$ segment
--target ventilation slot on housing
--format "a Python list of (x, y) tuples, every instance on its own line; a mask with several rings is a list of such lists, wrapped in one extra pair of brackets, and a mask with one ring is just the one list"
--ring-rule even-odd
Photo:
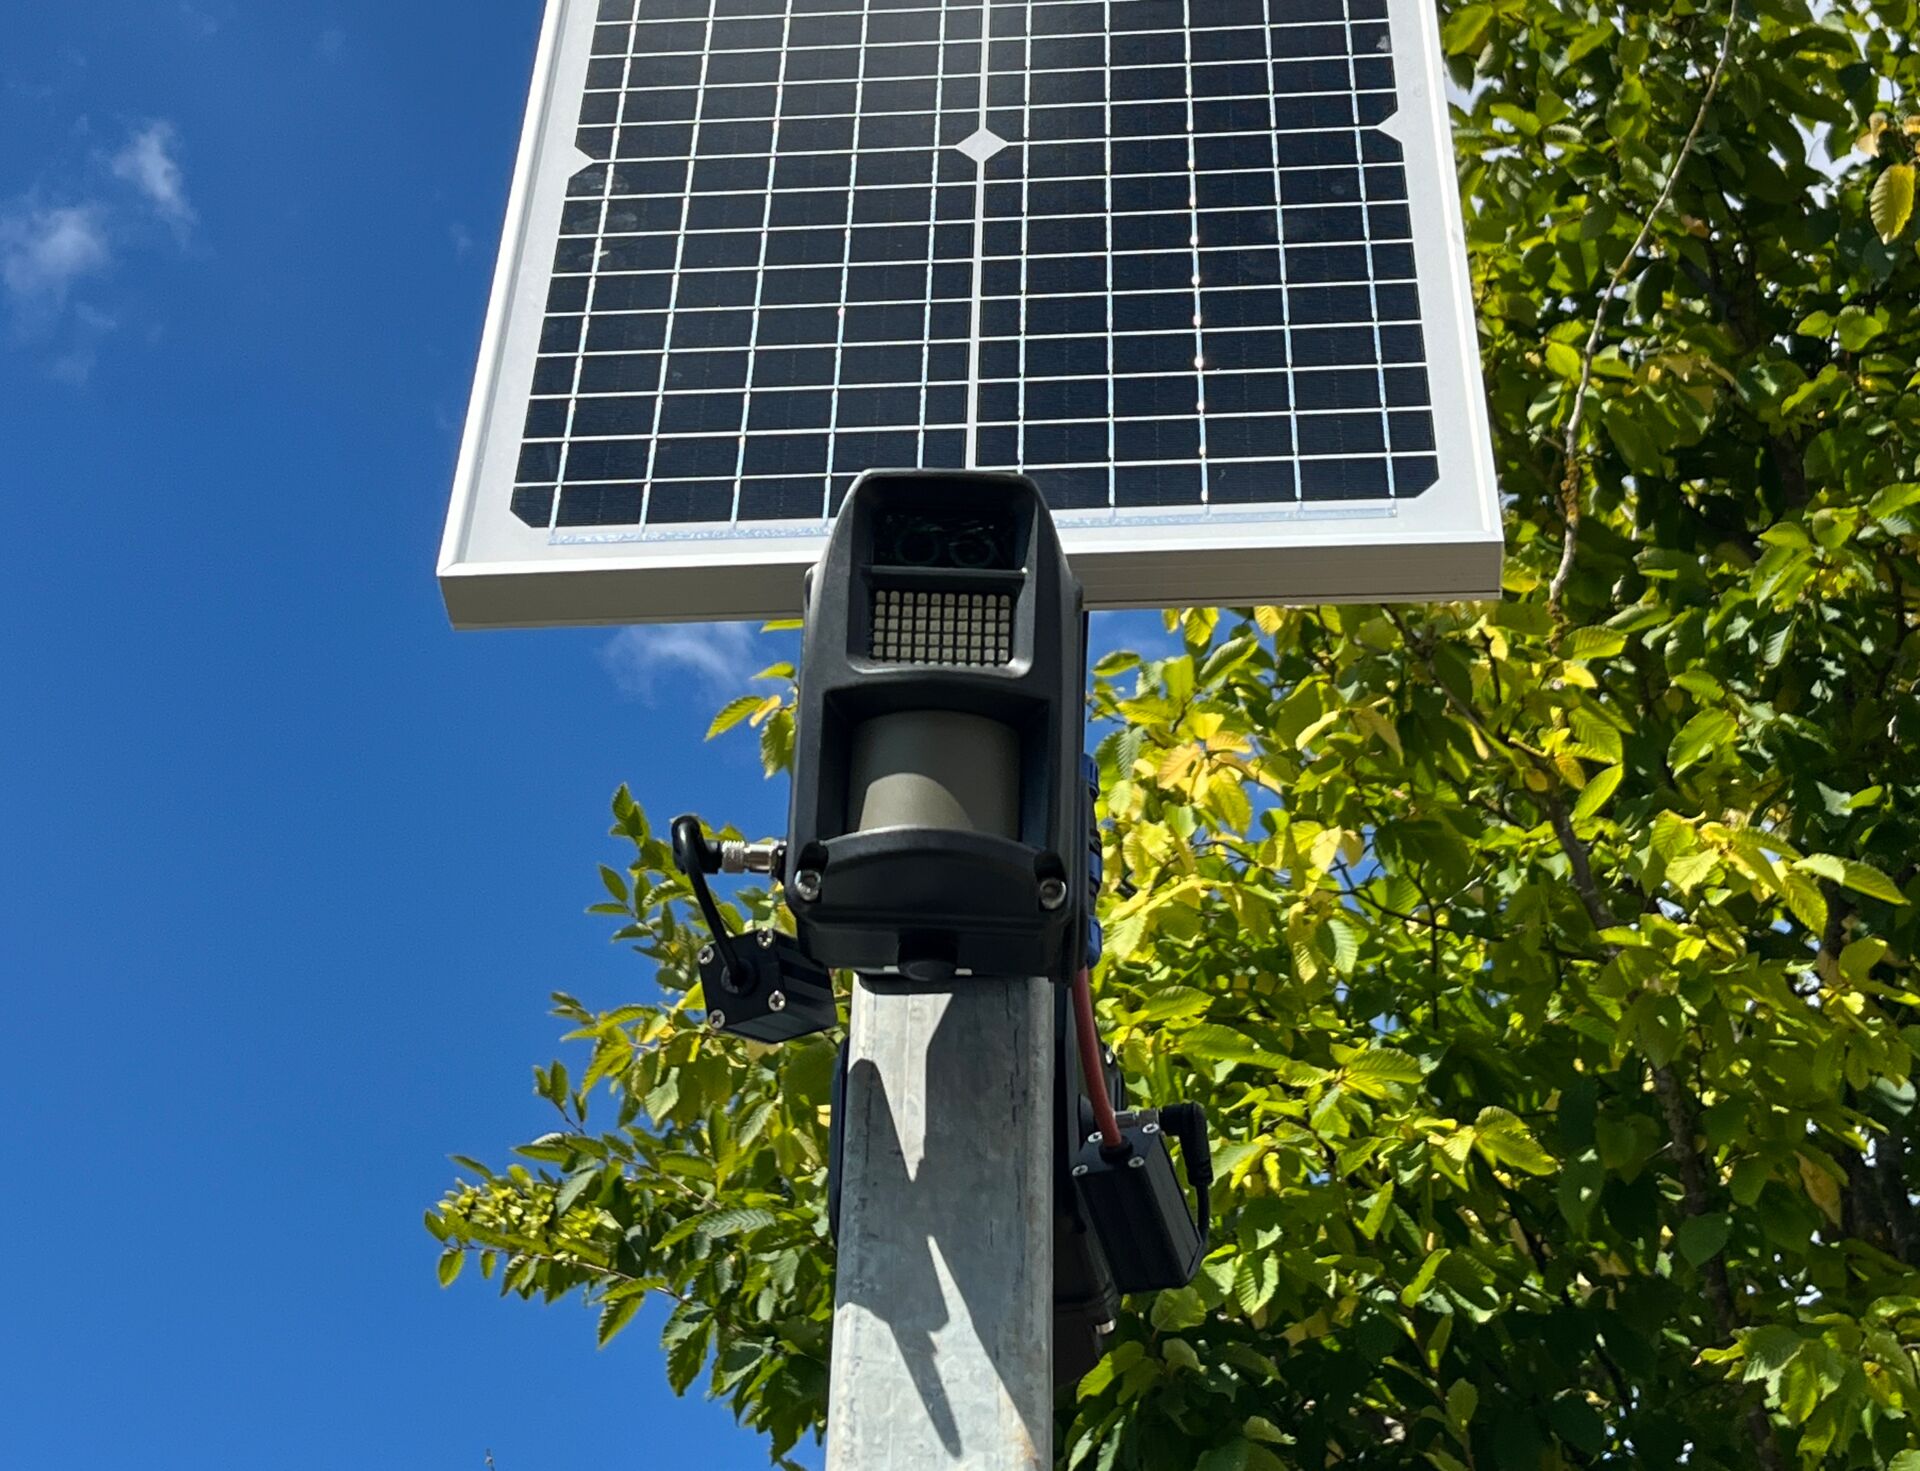
[(1011, 662), (1011, 629), (1013, 598), (1012, 594), (875, 589), (872, 613), (872, 659), (888, 663), (985, 667), (1004, 666)]

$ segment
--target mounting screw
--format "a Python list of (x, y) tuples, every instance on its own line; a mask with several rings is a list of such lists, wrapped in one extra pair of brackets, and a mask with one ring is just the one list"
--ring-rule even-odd
[(770, 993), (767, 1004), (771, 1012), (780, 1013), (786, 1009), (788, 1002), (784, 992), (776, 990)]
[(1073, 1176), (1077, 1178), (1086, 1176), (1089, 1172), (1089, 1166), (1082, 1164), (1074, 1166), (1072, 1172)]
[(709, 1012), (707, 1020), (710, 1028), (717, 1031), (725, 1028), (727, 1019), (724, 1012), (716, 1010)]
[(1068, 895), (1068, 885), (1060, 878), (1047, 878), (1041, 882), (1039, 890), (1039, 899), (1041, 907), (1048, 911), (1057, 911), (1065, 905)]
[(796, 896), (806, 902), (818, 901), (822, 891), (823, 881), (821, 873), (812, 869), (805, 869), (796, 874), (793, 886)]
[(1150, 1122), (1142, 1125), (1142, 1132), (1147, 1135), (1155, 1135), (1160, 1132), (1160, 1128), (1159, 1124)]
[(1134, 1169), (1140, 1169), (1145, 1168), (1147, 1162), (1144, 1157), (1136, 1155), (1129, 1160), (1129, 1168)]
[(703, 967), (711, 965), (717, 957), (717, 951), (714, 945), (708, 944), (702, 947), (698, 954), (698, 963)]
[(772, 949), (775, 944), (775, 933), (771, 930), (762, 930), (757, 933), (756, 941), (761, 949)]
[(1086, 1143), (1090, 1145), (1098, 1144), (1102, 1142), (1104, 1135), (1098, 1130), (1087, 1136)]

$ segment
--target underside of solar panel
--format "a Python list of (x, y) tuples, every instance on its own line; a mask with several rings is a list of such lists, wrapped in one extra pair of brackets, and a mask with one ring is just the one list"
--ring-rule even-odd
[(789, 615), (847, 488), (866, 469), (1018, 468), (1042, 487), (1094, 607), (1496, 596), (1502, 550), (1432, 13), (1412, 0), (551, 0), (441, 569), (450, 612), (463, 627)]

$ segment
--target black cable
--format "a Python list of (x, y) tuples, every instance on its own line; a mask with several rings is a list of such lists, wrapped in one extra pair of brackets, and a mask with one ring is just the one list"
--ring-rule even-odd
[(696, 901), (710, 930), (725, 982), (736, 992), (745, 991), (747, 978), (734, 950), (733, 939), (708, 885), (705, 875), (719, 871), (719, 856), (707, 841), (699, 817), (688, 814), (675, 819), (671, 826), (672, 844), (676, 865), (690, 879)]

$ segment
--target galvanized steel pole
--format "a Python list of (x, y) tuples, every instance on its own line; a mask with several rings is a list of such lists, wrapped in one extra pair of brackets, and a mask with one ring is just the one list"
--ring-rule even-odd
[(837, 1292), (827, 1444), (827, 1471), (1043, 1471), (1052, 1464), (1053, 1129), (1055, 1065), (1052, 987), (1046, 980), (957, 980), (945, 994), (907, 994), (888, 982), (859, 979), (854, 991), (844, 1112)]

